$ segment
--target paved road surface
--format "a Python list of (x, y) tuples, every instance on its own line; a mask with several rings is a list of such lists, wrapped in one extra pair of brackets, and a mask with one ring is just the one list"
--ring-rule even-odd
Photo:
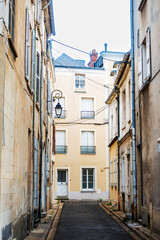
[(105, 240), (133, 240), (133, 238), (119, 226), (119, 224), (113, 220), (111, 216), (110, 216), (96, 203), (65, 203), (63, 207), (62, 213), (59, 222), (54, 240)]

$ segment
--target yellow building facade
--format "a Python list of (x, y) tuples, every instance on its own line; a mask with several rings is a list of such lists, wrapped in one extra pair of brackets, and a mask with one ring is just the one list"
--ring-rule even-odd
[(86, 199), (97, 200), (101, 199), (106, 200), (107, 198), (106, 190), (107, 186), (106, 179), (106, 126), (107, 122), (105, 122), (105, 93), (104, 89), (105, 77), (105, 73), (104, 69), (85, 67), (84, 61), (73, 59), (64, 54), (62, 56), (55, 60), (55, 67), (56, 79), (55, 88), (62, 90), (63, 96), (60, 102), (63, 108), (61, 118), (55, 118), (56, 134), (56, 148), (55, 163), (54, 176), (55, 198), (79, 199)]

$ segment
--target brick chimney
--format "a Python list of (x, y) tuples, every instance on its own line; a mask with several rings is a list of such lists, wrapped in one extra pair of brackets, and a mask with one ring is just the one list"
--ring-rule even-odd
[(90, 54), (90, 62), (88, 63), (88, 67), (94, 67), (94, 63), (97, 61), (98, 55), (98, 54), (94, 48)]

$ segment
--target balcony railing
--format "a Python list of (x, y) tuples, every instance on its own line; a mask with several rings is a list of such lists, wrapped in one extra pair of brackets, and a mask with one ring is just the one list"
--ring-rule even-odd
[(63, 145), (56, 145), (56, 153), (59, 154), (66, 154), (67, 152), (67, 146)]
[(80, 153), (83, 154), (96, 154), (96, 146), (81, 146), (80, 149)]
[(93, 111), (81, 111), (81, 119), (94, 119), (95, 117), (95, 112)]
[[(60, 118), (66, 118), (67, 114), (67, 111), (66, 110), (62, 110), (62, 114), (61, 114)], [(54, 114), (54, 118), (57, 118), (56, 114)]]

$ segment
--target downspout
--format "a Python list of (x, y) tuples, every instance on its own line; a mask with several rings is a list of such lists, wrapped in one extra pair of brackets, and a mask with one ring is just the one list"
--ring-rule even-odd
[(142, 128), (141, 113), (141, 93), (139, 93), (139, 120), (140, 124), (139, 122), (140, 132), (140, 156), (141, 170), (141, 206), (143, 206), (143, 168), (142, 153)]
[(130, 14), (131, 32), (131, 58), (132, 76), (132, 112), (132, 140), (133, 150), (132, 148), (133, 153), (132, 157), (133, 161), (133, 206), (134, 220), (138, 219), (137, 218), (137, 192), (136, 171), (136, 140), (135, 123), (135, 83), (134, 66), (134, 23), (133, 4), (133, 0), (130, 0)]
[(36, 58), (36, 24), (35, 26), (35, 31), (34, 29), (35, 33), (35, 52), (34, 56), (35, 54), (34, 61), (34, 73), (33, 80), (34, 78), (33, 83), (33, 119), (32, 134), (33, 132), (32, 139), (32, 149), (33, 165), (33, 193), (32, 208), (32, 230), (34, 227), (34, 187), (35, 183), (34, 180), (34, 176), (35, 168), (34, 170), (35, 154), (35, 78), (36, 66), (35, 62)]
[(39, 219), (41, 219), (42, 209), (42, 164), (43, 158), (42, 160), (43, 156), (43, 67), (44, 51), (44, 35), (42, 35), (42, 44), (41, 61), (41, 70), (40, 87), (40, 170), (39, 187)]
[(120, 154), (119, 147), (120, 131), (120, 112), (119, 108), (120, 110), (119, 105), (120, 107), (119, 98), (119, 89), (116, 89), (117, 97), (116, 96), (117, 102), (117, 117), (118, 133), (118, 165), (117, 163), (118, 167), (118, 210), (120, 210)]

